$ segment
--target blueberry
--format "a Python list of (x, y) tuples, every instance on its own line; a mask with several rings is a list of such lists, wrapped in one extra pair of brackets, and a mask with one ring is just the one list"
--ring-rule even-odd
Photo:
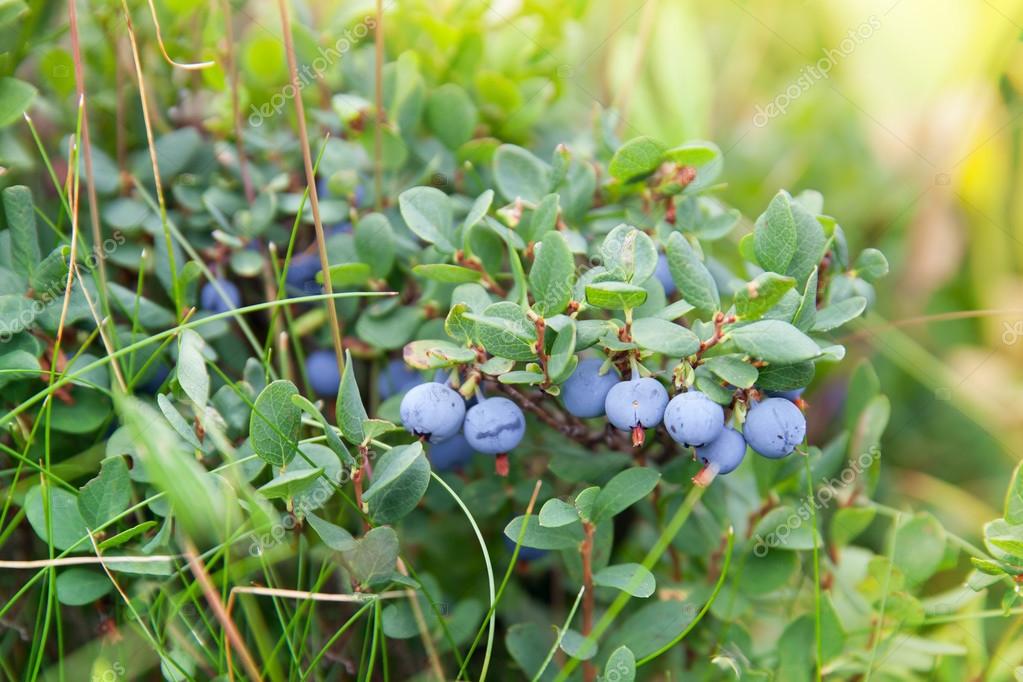
[(377, 378), (377, 388), (380, 399), (384, 400), (394, 395), (402, 393), (423, 382), (422, 378), (418, 373), (411, 369), (402, 360), (391, 360)]
[(512, 401), (503, 397), (491, 397), (483, 400), (468, 410), (465, 416), (464, 431), (466, 439), (475, 450), (488, 454), (504, 454), (515, 448), (521, 441), (525, 432), (525, 420), (522, 410)]
[(768, 391), (767, 394), (770, 397), (774, 397), (783, 398), (794, 403), (801, 398), (806, 388), (800, 388), (795, 390), (785, 391)]
[(766, 457), (774, 459), (784, 457), (793, 451), (798, 444), (802, 442), (806, 432), (806, 420), (802, 412), (791, 402), (783, 398), (768, 398), (750, 408), (746, 419), (743, 432), (746, 441), (753, 450)]
[(308, 355), (306, 359), (306, 370), (310, 386), (317, 395), (324, 397), (337, 397), (341, 378), (336, 356), (334, 351), (322, 350), (316, 350)]
[(321, 292), (321, 287), (315, 280), (316, 274), (320, 272), (321, 268), (318, 254), (312, 253), (304, 253), (293, 256), (288, 268), (285, 281), (289, 288), (308, 294), (315, 294)]
[[(539, 560), (549, 553), (545, 550), (529, 547), (522, 545), (519, 550), (518, 560), (528, 563)], [(503, 537), (504, 544), (509, 553), (513, 553), (516, 545), (516, 542), (506, 536)]]
[(692, 390), (676, 396), (670, 401), (664, 413), (664, 422), (671, 437), (677, 442), (687, 446), (700, 446), (710, 443), (721, 434), (724, 424), (724, 413), (721, 406), (699, 391)]
[(170, 373), (170, 367), (162, 360), (158, 360), (147, 368), (145, 373), (137, 382), (138, 389), (144, 393), (152, 395), (158, 393), (164, 382)]
[(633, 432), (633, 445), (641, 445), (643, 441), (643, 429), (657, 426), (661, 422), (669, 397), (664, 387), (655, 379), (648, 377), (620, 382), (610, 389), (605, 400), (605, 410), (609, 421), (618, 429)]
[(668, 260), (666, 255), (662, 253), (659, 255), (654, 275), (661, 284), (667, 296), (674, 294), (677, 289), (670, 271)]
[(426, 382), (412, 388), (406, 393), (401, 402), (399, 410), (402, 421), (406, 429), (417, 436), (424, 437), (431, 443), (436, 444), (454, 436), (462, 426), (465, 415), (465, 404), (462, 396), (446, 385), (434, 382)]
[(746, 451), (746, 442), (741, 434), (730, 427), (724, 427), (717, 438), (702, 446), (697, 447), (695, 451), (697, 456), (703, 464), (717, 466), (717, 474), (725, 474), (729, 473), (739, 466), (743, 459)]
[(441, 443), (431, 446), (428, 455), (432, 468), (436, 471), (440, 472), (456, 470), (460, 469), (469, 462), (474, 451), (462, 433), (457, 433)]
[(241, 302), (240, 291), (234, 283), (224, 278), (218, 278), (216, 282), (222, 290), (224, 295), (214, 287), (212, 282), (207, 282), (200, 291), (200, 307), (204, 310), (214, 313), (223, 313), (239, 307)]
[(566, 409), (570, 414), (582, 418), (600, 417), (605, 411), (605, 400), (608, 393), (621, 379), (613, 368), (603, 374), (599, 374), (604, 361), (595, 358), (581, 360), (571, 375), (561, 386), (561, 399)]

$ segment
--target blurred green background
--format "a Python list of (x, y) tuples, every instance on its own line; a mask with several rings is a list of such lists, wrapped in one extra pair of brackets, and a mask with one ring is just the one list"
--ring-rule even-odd
[[(894, 408), (884, 442), (885, 486), (880, 496), (891, 504), (927, 506), (954, 531), (973, 535), (984, 521), (996, 517), (1011, 466), (1023, 457), (1023, 381), (1023, 307), (1020, 155), (1023, 118), (1023, 2), (1004, 0), (932, 3), (913, 0), (870, 2), (600, 2), (588, 7), (581, 52), (600, 51), (585, 60), (587, 84), (575, 93), (581, 101), (620, 102), (632, 92), (622, 135), (650, 134), (673, 144), (691, 136), (715, 140), (726, 153), (726, 198), (754, 219), (778, 187), (821, 190), (826, 210), (841, 221), (854, 247), (878, 246), (892, 261), (892, 276), (879, 283), (877, 314), (860, 325), (849, 353), (873, 358)], [(840, 389), (821, 377), (810, 402), (820, 416), (833, 410)]]

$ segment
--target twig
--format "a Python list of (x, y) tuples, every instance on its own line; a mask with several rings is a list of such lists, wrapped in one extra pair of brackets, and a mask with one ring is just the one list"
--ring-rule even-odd
[[(583, 523), (584, 537), (580, 547), (582, 562), (584, 599), (583, 608), (582, 635), (587, 638), (591, 633), (593, 627), (594, 605), (592, 559), (593, 551), (594, 525), (588, 521)], [(596, 669), (588, 659), (584, 664), (584, 678), (586, 682), (593, 682), (596, 678)]]
[[(302, 88), (298, 75), (297, 65), (290, 22), (286, 0), (277, 0), (280, 15), (291, 82), (295, 93), (294, 102), (298, 121), (299, 135), (311, 205), (325, 293), (333, 295), (333, 287), (330, 276), (328, 257), (325, 244), (325, 238), (319, 209), (318, 194), (308, 138), (303, 101), (301, 95)], [(328, 317), (330, 321), (337, 363), (340, 370), (344, 368), (343, 332), (334, 301), (327, 302)]]

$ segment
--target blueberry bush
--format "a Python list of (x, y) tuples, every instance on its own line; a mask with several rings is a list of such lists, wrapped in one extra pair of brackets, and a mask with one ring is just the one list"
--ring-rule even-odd
[[(851, 251), (844, 228), (813, 189), (778, 190), (758, 215), (745, 216), (725, 202), (726, 156), (713, 142), (619, 135), (619, 111), (574, 108), (557, 73), (581, 8), (519, 8), (515, 23), (494, 26), (483, 4), (441, 10), (419, 2), (341, 10), (316, 32), (304, 8), (186, 3), (159, 10), (99, 1), (88, 18), (59, 2), (0, 2), (0, 187), (0, 425), (0, 668), (6, 679), (203, 679), (860, 680), (979, 679), (980, 661), (1020, 658), (1011, 629), (991, 651), (976, 633), (989, 601), (996, 617), (1017, 611), (1023, 566), (1023, 480), (1016, 469), (1000, 518), (985, 526), (983, 548), (949, 532), (933, 516), (876, 502), (890, 405), (869, 361), (847, 361), (842, 331), (874, 304), (889, 262), (878, 249)], [(827, 420), (814, 420), (819, 376), (842, 379), (844, 399)], [(202, 59), (177, 62), (198, 24)], [(280, 42), (260, 22), (281, 26)]]

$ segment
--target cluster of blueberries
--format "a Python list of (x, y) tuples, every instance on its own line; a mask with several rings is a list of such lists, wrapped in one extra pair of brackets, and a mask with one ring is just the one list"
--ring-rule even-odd
[[(461, 395), (445, 383), (434, 381), (415, 385), (403, 397), (399, 409), (402, 422), (408, 431), (434, 445), (441, 446), (460, 436), (468, 448), (468, 455), (473, 451), (497, 456), (497, 473), (505, 476), (508, 470), (507, 453), (520, 443), (525, 433), (525, 419), (521, 407), (505, 397), (484, 398), (480, 393), (474, 399), (474, 404), (468, 405)], [(438, 466), (437, 459), (446, 460), (449, 454), (442, 451), (438, 457), (437, 447), (431, 448), (431, 460)], [(458, 453), (466, 452), (459, 441), (454, 441)]]
[(721, 474), (732, 472), (742, 461), (748, 446), (760, 454), (773, 460), (789, 455), (806, 435), (806, 419), (795, 403), (801, 392), (774, 395), (754, 404), (748, 413), (742, 433), (725, 424), (723, 407), (698, 390), (689, 390), (670, 399), (664, 386), (654, 378), (638, 378), (622, 381), (613, 369), (604, 370), (604, 363), (598, 359), (585, 359), (562, 386), (561, 397), (567, 411), (577, 417), (592, 418), (604, 415), (617, 429), (633, 432), (633, 443), (642, 443), (643, 429), (652, 428), (663, 422), (673, 440), (688, 447), (694, 447), (698, 459)]

